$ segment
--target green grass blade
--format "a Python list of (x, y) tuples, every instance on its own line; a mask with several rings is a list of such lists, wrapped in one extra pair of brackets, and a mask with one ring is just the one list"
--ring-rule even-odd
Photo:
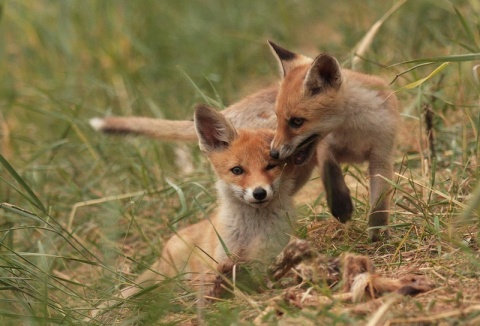
[(31, 200), (35, 205), (38, 208), (44, 213), (47, 213), (47, 210), (41, 201), (27, 184), (20, 176), (4, 157), (0, 154), (0, 162), (9, 173), (21, 186), (27, 193)]
[(45, 221), (36, 215), (32, 213), (27, 210), (21, 208), (10, 204), (8, 203), (0, 203), (0, 209), (4, 209), (5, 210), (10, 211), (21, 216), (31, 219), (37, 222), (44, 223), (45, 223)]
[(172, 181), (168, 179), (164, 180), (174, 189), (177, 194), (181, 205), (181, 209), (180, 214), (182, 214), (187, 211), (187, 201), (184, 193), (182, 189)]
[(414, 63), (423, 63), (446, 62), (462, 62), (475, 61), (480, 60), (480, 53), (473, 53), (469, 54), (463, 54), (443, 56), (432, 57), (405, 61), (400, 62), (392, 65), (387, 68), (389, 68), (394, 67), (400, 65)]
[(407, 90), (415, 88), (421, 85), (443, 70), (450, 64), (449, 62), (445, 62), (438, 67), (431, 73), (426, 77), (406, 85), (398, 89), (397, 92), (403, 90), (407, 89)]
[(207, 104), (215, 106), (217, 108), (223, 107), (222, 103), (215, 100), (210, 97), (203, 91), (183, 69), (179, 68), (178, 68), (183, 75), (184, 75), (187, 80), (194, 88)]
[(470, 44), (474, 45), (476, 51), (480, 51), (480, 49), (477, 44), (476, 46), (475, 40), (476, 40), (473, 32), (465, 18), (460, 12), (455, 5), (453, 8), (457, 16), (460, 21), (463, 28), (469, 40)]

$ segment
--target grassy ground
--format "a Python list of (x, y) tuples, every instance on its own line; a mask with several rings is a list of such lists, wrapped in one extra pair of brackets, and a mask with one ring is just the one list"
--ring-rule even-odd
[[(436, 285), (434, 292), (415, 298), (400, 299), (390, 305), (378, 323), (448, 324), (480, 322), (478, 234), (478, 136), (480, 121), (480, 70), (473, 67), (480, 62), (480, 6), (478, 1), (359, 1), (339, 2), (313, 0), (295, 1), (68, 1), (0, 1), (0, 143), (0, 324), (79, 324), (100, 299), (108, 298), (154, 260), (171, 230), (193, 222), (216, 206), (211, 169), (193, 144), (182, 147), (190, 157), (191, 165), (174, 159), (177, 146), (144, 139), (113, 138), (95, 133), (87, 124), (89, 118), (109, 114), (180, 118), (191, 118), (193, 104), (206, 101), (229, 104), (256, 89), (278, 81), (276, 63), (265, 42), (269, 38), (286, 47), (313, 56), (322, 50), (334, 54), (345, 66), (386, 77), (398, 91), (404, 123), (396, 153), (396, 190), (392, 203), (393, 237), (385, 243), (369, 244), (364, 231), (368, 201), (364, 166), (344, 168), (357, 205), (353, 223), (346, 229), (331, 221), (318, 180), (313, 180), (297, 201), (304, 233), (324, 252), (333, 256), (349, 250), (370, 255), (381, 273), (394, 276), (414, 271), (429, 276)], [(149, 293), (128, 303), (127, 314), (120, 308), (106, 312), (107, 322), (155, 324), (193, 323), (222, 324), (275, 323), (328, 324), (372, 321), (379, 307), (330, 301), (321, 304), (314, 300), (293, 304), (280, 289), (221, 301), (204, 308), (195, 306), (193, 294)], [(312, 286), (317, 299), (331, 292), (323, 285)], [(357, 44), (368, 35), (364, 50)], [(361, 51), (360, 61), (353, 60), (356, 50)]]

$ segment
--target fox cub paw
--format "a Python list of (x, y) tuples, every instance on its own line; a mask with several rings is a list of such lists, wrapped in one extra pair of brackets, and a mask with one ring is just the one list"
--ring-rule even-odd
[(354, 206), (349, 193), (339, 193), (335, 194), (332, 194), (331, 203), (329, 207), (333, 216), (338, 219), (341, 223), (345, 223), (351, 220), (354, 209)]

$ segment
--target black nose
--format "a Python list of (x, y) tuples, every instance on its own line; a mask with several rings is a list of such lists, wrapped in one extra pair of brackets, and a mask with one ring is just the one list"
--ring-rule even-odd
[(275, 149), (271, 149), (270, 154), (270, 156), (274, 159), (279, 159), (279, 151)]
[(267, 194), (266, 190), (260, 187), (256, 188), (255, 188), (253, 192), (253, 197), (257, 200), (262, 200), (266, 198)]

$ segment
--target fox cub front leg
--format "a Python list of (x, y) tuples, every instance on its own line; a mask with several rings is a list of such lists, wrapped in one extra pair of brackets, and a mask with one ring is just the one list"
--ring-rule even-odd
[(354, 208), (350, 194), (350, 191), (345, 182), (342, 171), (338, 163), (330, 152), (326, 146), (325, 142), (321, 142), (317, 147), (317, 153), (316, 153), (318, 165), (320, 170), (321, 177), (326, 195), (327, 203), (330, 211), (334, 217), (338, 219), (342, 223), (346, 223), (351, 219)]
[(328, 159), (323, 163), (322, 174), (322, 178), (323, 184), (326, 194), (327, 203), (332, 215), (342, 223), (346, 223), (351, 219), (354, 207), (351, 198), (349, 189), (346, 184), (339, 164), (334, 159)]
[[(378, 161), (372, 160), (369, 165), (370, 187), (370, 210), (368, 218), (369, 236), (373, 242), (379, 241), (382, 237), (381, 229), (383, 229), (383, 236), (388, 237), (389, 233), (387, 228), (389, 219), (389, 204), (392, 194), (392, 188), (386, 179), (391, 180), (393, 173), (393, 167), (389, 159)], [(345, 182), (343, 174), (339, 165), (333, 158), (327, 158), (321, 165), (321, 175), (325, 191), (328, 206), (333, 216), (343, 223), (347, 222), (351, 219), (354, 207), (350, 195), (350, 191)]]

